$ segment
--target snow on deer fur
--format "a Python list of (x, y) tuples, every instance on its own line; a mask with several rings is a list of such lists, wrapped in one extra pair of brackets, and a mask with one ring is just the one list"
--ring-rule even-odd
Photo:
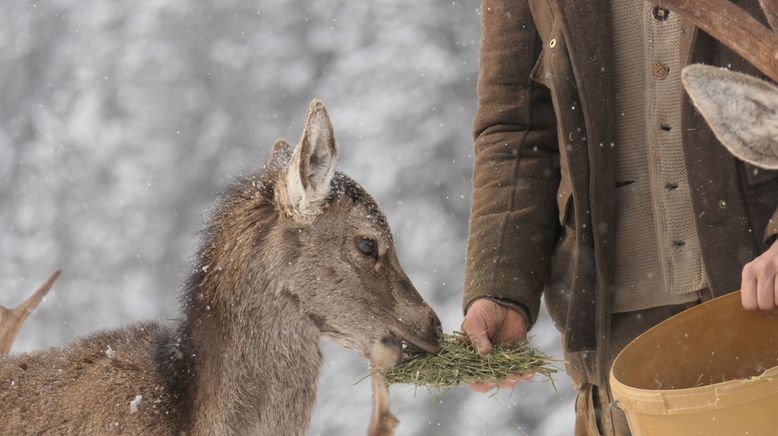
[[(335, 172), (336, 148), (331, 123), (322, 102), (312, 101), (300, 144), (295, 150), (283, 140), (276, 141), (266, 170), (238, 181), (225, 192), (208, 224), (196, 262), (183, 292), (183, 319), (176, 323), (147, 322), (86, 337), (62, 348), (0, 358), (0, 434), (208, 434), (305, 435), (314, 403), (321, 360), (319, 342), (322, 337), (359, 352), (376, 368), (388, 368), (399, 360), (404, 340), (432, 352), (437, 351), (442, 332), (439, 319), (414, 288), (398, 262), (389, 228), (378, 205), (363, 188), (343, 173)], [(28, 311), (0, 308), (0, 345), (9, 345)], [(393, 434), (387, 398), (377, 403), (378, 430)], [(36, 295), (42, 298), (56, 275)]]

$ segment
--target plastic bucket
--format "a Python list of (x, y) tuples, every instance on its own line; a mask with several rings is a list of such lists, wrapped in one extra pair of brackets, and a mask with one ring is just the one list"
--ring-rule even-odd
[(619, 407), (624, 410), (633, 436), (700, 435), (748, 435), (753, 436), (778, 435), (778, 316), (742, 310), (739, 292), (735, 292), (691, 308), (659, 324), (632, 341), (615, 359), (610, 376), (611, 389)]

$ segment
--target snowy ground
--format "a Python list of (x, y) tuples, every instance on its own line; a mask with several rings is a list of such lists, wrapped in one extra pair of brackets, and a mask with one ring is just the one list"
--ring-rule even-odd
[[(302, 0), (225, 0), (218, 2), (147, 0), (108, 3), (97, 0), (11, 0), (0, 3), (0, 277), (0, 305), (17, 304), (58, 266), (65, 270), (55, 289), (22, 331), (14, 351), (25, 351), (64, 344), (79, 335), (141, 319), (178, 317), (177, 288), (186, 275), (206, 209), (231, 178), (260, 168), (275, 137), (298, 138), (308, 100), (319, 96), (330, 109), (341, 151), (341, 168), (362, 183), (381, 202), (397, 239), (401, 262), (421, 293), (438, 312), (447, 331), (459, 328), (461, 295), (472, 160), (470, 130), (474, 109), (480, 15), (478, 2)], [(533, 382), (497, 396), (474, 394), (463, 388), (438, 394), (393, 387), (393, 410), (401, 420), (401, 435), (568, 435), (573, 431), (572, 390), (563, 374), (558, 379), (559, 395), (547, 383)], [(354, 384), (367, 373), (367, 366), (354, 355), (324, 343), (325, 362), (311, 435), (364, 434), (370, 411), (370, 383)], [(557, 333), (545, 315), (532, 332), (536, 346), (561, 358)]]

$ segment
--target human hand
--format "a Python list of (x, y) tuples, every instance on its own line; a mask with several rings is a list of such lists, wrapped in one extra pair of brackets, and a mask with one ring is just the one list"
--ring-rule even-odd
[(769, 249), (757, 258), (745, 265), (742, 271), (741, 294), (741, 303), (745, 310), (758, 310), (769, 311), (778, 308), (778, 241), (773, 243)]
[[(527, 322), (524, 316), (514, 309), (504, 306), (484, 297), (473, 302), (468, 309), (462, 324), (461, 329), (468, 337), (476, 350), (481, 354), (485, 355), (491, 353), (493, 343), (512, 344), (525, 340), (527, 335)], [(485, 383), (470, 383), (470, 388), (478, 392), (485, 392), (495, 388), (513, 388), (520, 380), (527, 380), (532, 379), (533, 373), (518, 374), (497, 385)]]

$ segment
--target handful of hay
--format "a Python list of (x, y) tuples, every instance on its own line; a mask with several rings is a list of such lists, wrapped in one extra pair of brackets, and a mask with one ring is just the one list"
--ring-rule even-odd
[(409, 345), (404, 351), (404, 357), (402, 361), (384, 374), (385, 384), (409, 384), (431, 388), (446, 388), (456, 386), (462, 383), (485, 383), (498, 384), (519, 373), (535, 373), (542, 374), (553, 382), (552, 375), (558, 371), (550, 364), (554, 362), (551, 357), (532, 348), (527, 341), (512, 346), (496, 345), (490, 355), (479, 355), (469, 341), (460, 332), (453, 334), (446, 334), (441, 344), (442, 348), (438, 354), (431, 354)]

